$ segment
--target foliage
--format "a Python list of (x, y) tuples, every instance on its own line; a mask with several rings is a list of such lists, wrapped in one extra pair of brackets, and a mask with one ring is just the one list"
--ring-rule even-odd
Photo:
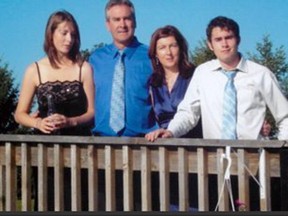
[(269, 35), (267, 35), (263, 37), (263, 39), (262, 43), (257, 43), (256, 48), (258, 52), (258, 54), (254, 54), (248, 53), (249, 58), (254, 61), (266, 66), (267, 67), (275, 74), (277, 78), (280, 82), (286, 79), (287, 79), (288, 68), (288, 64), (286, 61), (286, 54), (284, 50), (284, 46), (280, 46), (279, 48), (275, 48), (275, 50), (273, 53), (273, 44), (269, 37)]
[(214, 54), (208, 47), (205, 40), (204, 39), (200, 41), (198, 46), (195, 48), (191, 54), (193, 64), (196, 66), (197, 66), (205, 62), (216, 58), (216, 56)]
[(0, 89), (0, 134), (24, 134), (31, 133), (32, 129), (27, 128), (22, 126), (19, 126), (14, 119), (14, 113), (17, 105), (18, 99), (19, 90), (17, 85), (16, 88), (13, 84), (14, 80), (13, 76), (12, 78), (13, 71), (9, 70), (8, 68), (8, 64), (3, 64), (0, 58), (0, 84), (1, 82)]
[(92, 53), (97, 49), (102, 47), (106, 45), (104, 43), (100, 43), (95, 45), (94, 46), (93, 48), (89, 50), (89, 49), (82, 50), (81, 53), (83, 58), (84, 58), (87, 62), (91, 54)]
[[(248, 53), (249, 58), (254, 61), (267, 67), (274, 73), (279, 82), (284, 94), (285, 94), (286, 98), (288, 98), (288, 64), (286, 58), (286, 54), (284, 50), (284, 46), (281, 46), (273, 50), (273, 44), (271, 40), (270, 39), (269, 35), (265, 35), (261, 43), (257, 43), (256, 48), (258, 52), (258, 54), (254, 54)], [(277, 133), (277, 129), (274, 118), (273, 117), (269, 109), (267, 109), (266, 118), (268, 121), (272, 126), (272, 130), (271, 135), (274, 137)]]
[(18, 95), (18, 86), (16, 87), (13, 86), (14, 79), (12, 76), (12, 71), (9, 70), (7, 64), (3, 64), (1, 58), (0, 60), (0, 84), (1, 82), (0, 89), (0, 133), (11, 133), (16, 130), (18, 126), (14, 119), (14, 112), (16, 107)]

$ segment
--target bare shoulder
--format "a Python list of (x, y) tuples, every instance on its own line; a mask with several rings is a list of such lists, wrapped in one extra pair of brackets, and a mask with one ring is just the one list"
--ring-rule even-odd
[(84, 61), (82, 65), (82, 73), (84, 77), (91, 77), (93, 72), (93, 70), (90, 64), (86, 61)]
[(40, 68), (42, 69), (51, 68), (51, 65), (49, 61), (48, 57), (45, 57), (43, 58), (38, 61), (37, 62)]
[(26, 69), (25, 73), (25, 77), (26, 77), (32, 81), (37, 85), (39, 83), (38, 74), (38, 70), (37, 63), (39, 67), (43, 67), (42, 65), (44, 64), (45, 66), (45, 58), (43, 58), (39, 60), (34, 62), (29, 65), (28, 66)]
[(37, 66), (35, 62), (34, 62), (29, 65), (28, 66), (26, 69), (25, 74), (30, 76), (33, 77), (37, 74)]
[(88, 70), (86, 71), (90, 72), (92, 71), (92, 68), (90, 64), (86, 61), (84, 61), (82, 65), (82, 70), (84, 71)]
[(24, 76), (22, 81), (23, 85), (30, 86), (37, 86), (39, 82), (38, 81), (37, 76), (38, 78), (37, 71), (37, 67), (35, 63), (35, 62), (27, 66), (27, 68), (26, 68)]
[(34, 62), (27, 67), (27, 70), (31, 71), (30, 70), (37, 72), (37, 65), (42, 68), (44, 68), (48, 66), (49, 65), (49, 61), (48, 58), (44, 57), (46, 58), (43, 58), (39, 60)]

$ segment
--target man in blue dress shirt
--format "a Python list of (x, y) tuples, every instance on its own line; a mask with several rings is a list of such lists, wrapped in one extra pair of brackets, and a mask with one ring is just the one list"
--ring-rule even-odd
[[(89, 61), (94, 69), (95, 95), (95, 125), (92, 131), (94, 135), (103, 136), (133, 136), (131, 137), (143, 136), (147, 133), (158, 128), (153, 111), (149, 94), (148, 80), (152, 72), (152, 66), (148, 54), (148, 47), (140, 43), (134, 35), (136, 24), (135, 12), (133, 4), (128, 0), (109, 0), (105, 8), (106, 18), (106, 24), (107, 28), (111, 33), (113, 39), (113, 43), (98, 49), (91, 55)], [(119, 59), (119, 50), (124, 52), (123, 62), (125, 70), (124, 75), (124, 101), (125, 113), (124, 128), (116, 132), (110, 127), (110, 114), (113, 79), (115, 65)], [(136, 173), (139, 175), (134, 175), (134, 195), (135, 209), (139, 209), (141, 189), (140, 173)], [(117, 192), (116, 210), (122, 210), (123, 206), (121, 206), (122, 194), (121, 185), (123, 185), (122, 179), (120, 174), (116, 172), (116, 184), (121, 186)], [(99, 178), (99, 184), (104, 186), (104, 176), (101, 170)]]
[[(134, 35), (136, 24), (134, 5), (128, 0), (110, 0), (107, 4), (105, 9), (106, 15), (106, 24), (107, 28), (111, 33), (113, 39), (113, 43), (98, 49), (91, 55), (89, 61), (93, 67), (94, 71), (95, 91), (95, 126), (92, 131), (94, 135), (105, 136), (144, 136), (145, 133), (157, 128), (157, 126), (152, 108), (147, 85), (148, 79), (152, 72), (151, 64), (148, 55), (148, 47), (140, 43)], [(124, 53), (125, 77), (125, 126), (121, 131), (116, 132), (109, 126), (112, 89), (112, 84), (115, 65), (118, 59), (118, 51), (122, 49)]]

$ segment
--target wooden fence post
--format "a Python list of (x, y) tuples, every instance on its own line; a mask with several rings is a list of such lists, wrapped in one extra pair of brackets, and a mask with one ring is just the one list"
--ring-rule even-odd
[(288, 211), (288, 170), (287, 166), (288, 162), (288, 148), (282, 148), (280, 152), (280, 172), (281, 190), (281, 211)]

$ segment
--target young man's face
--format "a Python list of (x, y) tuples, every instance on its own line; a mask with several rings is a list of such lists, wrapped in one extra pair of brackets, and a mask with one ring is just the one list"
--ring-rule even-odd
[(209, 47), (214, 53), (219, 60), (221, 64), (227, 66), (225, 67), (229, 67), (225, 69), (234, 68), (236, 67), (239, 61), (238, 48), (238, 41), (235, 35), (232, 31), (225, 29), (226, 28), (215, 27), (212, 31), (211, 37), (211, 41), (208, 41), (208, 45)]
[(107, 29), (111, 32), (115, 45), (120, 48), (123, 48), (128, 45), (131, 41), (133, 39), (136, 26), (132, 14), (130, 7), (129, 7), (125, 5), (115, 5), (107, 11), (108, 20), (106, 22)]

